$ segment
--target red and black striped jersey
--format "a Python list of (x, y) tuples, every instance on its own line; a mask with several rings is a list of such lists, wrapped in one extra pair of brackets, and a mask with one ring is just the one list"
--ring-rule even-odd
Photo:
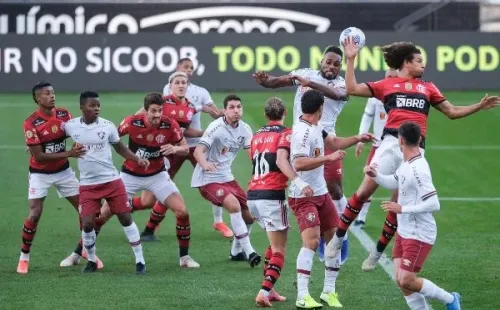
[(196, 112), (196, 108), (185, 98), (185, 102), (182, 102), (172, 95), (168, 95), (163, 97), (164, 101), (163, 108), (163, 115), (169, 117), (174, 120), (179, 124), (181, 128), (185, 129), (189, 127), (191, 123), (193, 116)]
[(269, 122), (268, 124), (257, 131), (253, 137), (251, 144), (251, 150), (253, 166), (253, 175), (248, 188), (248, 200), (284, 200), (288, 179), (277, 166), (277, 153), (278, 149), (282, 148), (290, 150), (291, 130), (277, 122)]

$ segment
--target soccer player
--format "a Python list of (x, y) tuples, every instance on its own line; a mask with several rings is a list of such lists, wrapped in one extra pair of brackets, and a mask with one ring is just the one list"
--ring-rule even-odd
[[(387, 112), (385, 111), (384, 104), (379, 100), (373, 97), (372, 97), (367, 100), (366, 106), (361, 121), (359, 129), (359, 134), (368, 133), (368, 132), (373, 122), (373, 131), (377, 140), (373, 143), (366, 161), (366, 165), (369, 165), (372, 158), (381, 141), (383, 129), (387, 120)], [(370, 199), (365, 202), (354, 224), (354, 225), (363, 228), (366, 222), (366, 218), (371, 202), (371, 196)], [(364, 149), (364, 143), (357, 143), (355, 150), (355, 154), (358, 159)], [(385, 78), (397, 76), (397, 70), (392, 69), (388, 69), (385, 74)]]
[[(327, 243), (331, 240), (338, 224), (338, 215), (328, 190), (324, 175), (324, 163), (343, 159), (346, 153), (341, 150), (354, 145), (359, 142), (368, 142), (373, 140), (374, 136), (370, 134), (345, 138), (336, 137), (332, 134), (327, 133), (323, 128), (320, 122), (322, 116), (324, 100), (323, 94), (314, 90), (306, 91), (301, 99), (302, 115), (292, 129), (291, 150), (292, 164), (299, 178), (289, 186), (289, 204), (297, 219), (302, 239), (302, 246), (297, 259), (297, 287), (298, 293), (296, 303), (297, 308), (311, 309), (323, 306), (314, 300), (309, 293), (309, 280), (312, 268), (314, 254), (319, 244), (321, 235)], [(338, 257), (332, 257), (325, 256), (325, 274), (324, 285), (320, 299), (332, 307), (343, 307), (334, 288), (340, 267), (340, 255), (338, 251)], [(307, 197), (304, 190), (308, 185), (314, 190), (313, 197)], [(325, 154), (325, 146), (336, 152)]]
[[(182, 58), (178, 61), (176, 71), (187, 73), (188, 81), (187, 89), (185, 95), (186, 99), (195, 107), (197, 113), (194, 114), (191, 120), (190, 128), (202, 130), (201, 121), (201, 112), (207, 113), (215, 119), (221, 116), (221, 112), (214, 103), (208, 90), (192, 83), (192, 77), (194, 69), (193, 62), (188, 58)], [(188, 156), (173, 156), (170, 160), (170, 174), (173, 179), (173, 171), (177, 172), (182, 166), (185, 161), (189, 160), (193, 166), (196, 166), (196, 162), (193, 156), (194, 150), (199, 142), (199, 137), (186, 137), (190, 152)], [(212, 208), (214, 219), (213, 228), (227, 238), (233, 238), (233, 233), (229, 227), (223, 222), (223, 210), (220, 206), (213, 205)], [(170, 82), (163, 88), (163, 95), (171, 95), (172, 93)]]
[(404, 160), (394, 174), (390, 175), (379, 173), (376, 165), (366, 166), (364, 172), (382, 186), (392, 190), (398, 190), (399, 194), (397, 202), (386, 201), (382, 202), (383, 211), (397, 213), (398, 226), (393, 255), (396, 281), (402, 292), (410, 309), (429, 309), (426, 298), (436, 299), (446, 305), (446, 309), (451, 310), (460, 309), (461, 296), (457, 293), (450, 293), (446, 291), (427, 279), (418, 277), (420, 271), (436, 240), (437, 228), (433, 213), (440, 210), (440, 205), (428, 163), (420, 151), (419, 145), (422, 140), (420, 126), (413, 122), (405, 122), (398, 129), (398, 137)]
[[(277, 97), (270, 97), (265, 104), (265, 115), (268, 120), (267, 124), (256, 132), (252, 139), (251, 150), (253, 165), (253, 175), (248, 187), (247, 200), (249, 209), (259, 225), (266, 231), (270, 244), (265, 253), (264, 266), (264, 278), (261, 289), (256, 298), (256, 305), (264, 307), (272, 307), (271, 301), (282, 301), (287, 300), (274, 290), (274, 286), (279, 278), (283, 267), (286, 251), (287, 234), (289, 225), (288, 220), (288, 210), (285, 198), (288, 178), (294, 182), (300, 182), (290, 163), (289, 158), (291, 135), (291, 129), (284, 126), (286, 111), (283, 101)], [(313, 192), (312, 188), (308, 186), (304, 190), (306, 196), (312, 196)]]
[(96, 256), (96, 236), (94, 228), (96, 215), (101, 207), (101, 199), (105, 199), (112, 213), (116, 214), (135, 255), (136, 263), (136, 274), (146, 274), (146, 268), (141, 244), (139, 231), (130, 214), (131, 209), (123, 182), (113, 163), (110, 145), (112, 145), (116, 152), (126, 159), (146, 169), (149, 165), (149, 161), (136, 155), (120, 142), (118, 131), (113, 123), (105, 119), (99, 117), (100, 109), (99, 95), (94, 92), (86, 91), (80, 94), (80, 108), (83, 116), (72, 119), (65, 123), (64, 128), (66, 132), (77, 144), (82, 146), (86, 151), (85, 155), (77, 160), (80, 173), (80, 199), (78, 208), (82, 222), (82, 236), (83, 244), (88, 254), (88, 262), (83, 272), (93, 272), (97, 270)]
[(28, 274), (31, 248), (37, 230), (37, 226), (43, 210), (44, 201), (50, 187), (54, 185), (60, 197), (65, 197), (78, 212), (79, 200), (79, 183), (68, 161), (69, 157), (77, 158), (85, 154), (85, 150), (81, 146), (73, 145), (70, 151), (66, 151), (66, 134), (62, 127), (63, 123), (71, 119), (71, 114), (65, 109), (55, 107), (55, 93), (51, 84), (47, 82), (38, 82), (32, 89), (32, 97), (39, 108), (24, 121), (23, 127), (26, 145), (28, 146), (30, 155), (28, 200), (30, 209), (28, 217), (24, 222), (22, 233), (21, 255), (18, 263), (17, 272), (21, 274)]
[(247, 196), (235, 179), (231, 170), (231, 166), (236, 156), (240, 150), (245, 149), (250, 157), (250, 144), (252, 137), (251, 128), (241, 120), (243, 112), (241, 99), (235, 95), (229, 95), (223, 100), (224, 116), (214, 121), (209, 125), (195, 150), (194, 155), (197, 163), (192, 176), (191, 186), (199, 189), (201, 196), (215, 205), (221, 206), (230, 213), (231, 224), (235, 235), (230, 253), (230, 259), (237, 260), (247, 259), (252, 268), (261, 262), (261, 256), (257, 254), (251, 244), (249, 236), (251, 226), (254, 220), (247, 207)]
[[(382, 101), (388, 114), (388, 119), (383, 132), (381, 143), (375, 152), (372, 162), (377, 165), (381, 174), (393, 174), (402, 162), (402, 154), (398, 144), (397, 133), (398, 128), (403, 122), (412, 121), (418, 124), (421, 128), (422, 137), (420, 146), (423, 155), (425, 144), (425, 138), (427, 134), (427, 118), (431, 106), (438, 110), (451, 119), (459, 119), (470, 115), (482, 110), (487, 110), (500, 105), (500, 98), (487, 95), (478, 103), (467, 106), (454, 106), (444, 97), (433, 83), (421, 80), (425, 67), (420, 50), (414, 44), (407, 42), (398, 42), (382, 47), (385, 61), (389, 68), (398, 69), (398, 76), (387, 78), (379, 81), (358, 84), (354, 74), (354, 61), (358, 51), (357, 46), (353, 43), (353, 38), (349, 37), (344, 43), (344, 48), (347, 60), (346, 79), (346, 85), (349, 94), (363, 97), (374, 97)], [(375, 191), (378, 185), (366, 175), (360, 186), (356, 192), (349, 200), (348, 206), (340, 218), (339, 228), (331, 243), (327, 247), (328, 256), (336, 257), (336, 251), (340, 251), (343, 239), (350, 225), (355, 219), (364, 204)], [(396, 232), (397, 226), (397, 218), (393, 212), (389, 212), (386, 218), (383, 231), (375, 249), (363, 263), (362, 269), (366, 271), (374, 269), (381, 255)]]
[[(294, 112), (293, 114), (294, 124), (298, 122), (299, 118), (302, 114), (301, 107), (301, 99), (303, 95), (307, 90), (312, 89), (319, 91), (324, 94), (325, 98), (324, 112), (320, 121), (325, 131), (335, 135), (335, 125), (340, 114), (348, 99), (344, 80), (339, 74), (342, 67), (342, 62), (343, 52), (339, 47), (333, 46), (329, 46), (325, 49), (319, 70), (307, 69), (300, 69), (292, 72), (288, 75), (273, 77), (263, 72), (257, 72), (254, 76), (257, 82), (261, 85), (267, 88), (277, 88), (291, 86), (297, 86), (294, 102)], [(348, 203), (343, 193), (342, 182), (343, 175), (342, 160), (325, 163), (324, 169), (328, 190), (333, 199), (338, 212), (342, 213)], [(346, 262), (348, 255), (348, 242), (346, 237), (342, 250), (342, 262)], [(322, 238), (318, 252), (320, 260), (323, 261), (323, 256), (325, 244)], [(329, 154), (330, 150), (325, 150)]]

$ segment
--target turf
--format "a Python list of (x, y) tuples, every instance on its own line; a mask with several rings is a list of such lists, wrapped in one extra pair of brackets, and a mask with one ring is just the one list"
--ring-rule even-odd
[[(186, 201), (191, 214), (192, 228), (191, 254), (201, 265), (200, 270), (181, 270), (178, 266), (178, 253), (172, 212), (168, 214), (158, 233), (163, 242), (144, 245), (149, 275), (135, 277), (132, 253), (117, 219), (112, 219), (104, 228), (98, 238), (97, 253), (106, 266), (103, 270), (91, 275), (80, 274), (82, 266), (60, 269), (59, 262), (72, 251), (79, 237), (77, 214), (64, 199), (58, 199), (54, 189), (50, 192), (32, 249), (30, 272), (22, 277), (15, 272), (19, 252), (22, 223), (27, 215), (27, 169), (28, 157), (24, 152), (22, 122), (36, 107), (30, 95), (0, 95), (0, 159), (2, 164), (0, 223), (0, 308), (66, 309), (83, 307), (97, 309), (254, 309), (253, 300), (260, 287), (262, 268), (251, 269), (248, 264), (227, 261), (230, 243), (212, 229), (211, 207), (190, 184), (192, 168), (186, 163), (175, 180)], [(500, 236), (500, 201), (446, 201), (441, 202), (441, 211), (436, 214), (438, 225), (438, 240), (421, 274), (447, 289), (462, 292), (464, 309), (500, 309), (497, 293), (500, 288), (499, 270)], [(482, 112), (468, 119), (450, 121), (433, 109), (429, 122), (428, 149), (426, 153), (440, 197), (499, 197), (499, 140), (496, 134), (500, 110)], [(380, 267), (371, 273), (363, 273), (359, 267), (367, 254), (355, 238), (351, 236), (351, 254), (338, 279), (337, 289), (345, 309), (408, 309), (394, 284)], [(278, 291), (289, 298), (287, 302), (275, 305), (277, 309), (295, 308), (295, 260), (301, 245), (296, 223), (292, 220), (286, 265), (277, 286)], [(102, 116), (117, 123), (140, 107), (144, 94), (136, 93), (102, 94)], [(337, 127), (339, 136), (356, 135), (365, 100), (355, 98), (350, 101), (340, 116)], [(245, 111), (244, 120), (255, 130), (264, 123), (263, 105), (270, 93), (242, 93)], [(368, 146), (360, 160), (355, 159), (353, 150), (349, 150), (345, 164), (345, 193), (348, 198), (358, 186), (362, 176), (361, 170), (368, 151)], [(375, 201), (368, 217), (366, 230), (374, 240), (378, 238), (384, 215)], [(233, 172), (241, 185), (245, 187), (251, 173), (248, 160), (242, 153), (235, 162)], [(323, 265), (315, 258), (311, 288), (312, 295), (319, 299), (323, 281)], [(457, 106), (476, 102), (485, 94), (472, 92), (454, 93), (445, 94)], [(77, 94), (57, 94), (57, 105), (69, 108), (75, 115), (79, 115)], [(262, 253), (267, 245), (265, 234), (255, 226), (252, 232), (252, 243)], [(132, 215), (141, 230), (150, 212), (142, 211)], [(292, 89), (275, 94), (285, 99), (291, 110), (293, 94)], [(217, 93), (212, 98), (220, 105), (225, 94)], [(471, 146), (471, 149), (442, 148), (442, 146)], [(379, 191), (375, 197), (387, 197), (387, 191)], [(116, 166), (122, 162), (115, 153)], [(210, 119), (204, 115), (205, 126)], [(434, 303), (436, 309), (444, 307)]]

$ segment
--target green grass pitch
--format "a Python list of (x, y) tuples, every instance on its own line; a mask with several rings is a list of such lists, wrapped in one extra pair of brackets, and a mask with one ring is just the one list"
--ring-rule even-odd
[[(178, 265), (178, 251), (172, 212), (168, 214), (158, 233), (163, 242), (144, 245), (148, 276), (135, 276), (133, 255), (120, 226), (115, 217), (104, 227), (97, 240), (97, 253), (106, 267), (93, 275), (81, 275), (82, 265), (72, 268), (59, 268), (59, 262), (72, 251), (79, 237), (77, 214), (65, 199), (58, 199), (54, 190), (50, 191), (32, 248), (30, 273), (22, 277), (15, 272), (19, 253), (21, 224), (28, 214), (27, 193), (27, 173), (28, 157), (23, 148), (22, 122), (36, 107), (29, 94), (21, 95), (0, 95), (0, 158), (2, 165), (0, 192), (2, 199), (0, 210), (0, 309), (73, 309), (85, 307), (91, 309), (253, 309), (255, 296), (261, 285), (262, 267), (251, 269), (248, 264), (227, 261), (230, 243), (213, 230), (210, 204), (202, 198), (197, 190), (190, 188), (192, 167), (185, 164), (175, 181), (183, 194), (191, 214), (192, 230), (191, 255), (202, 265), (199, 270), (181, 270)], [(500, 197), (500, 177), (498, 125), (500, 110), (484, 112), (463, 120), (451, 121), (433, 109), (430, 114), (426, 156), (430, 163), (435, 185), (441, 198), (466, 197), (484, 199), (465, 201), (442, 200), (440, 212), (436, 214), (438, 225), (438, 240), (421, 274), (444, 288), (462, 292), (464, 309), (500, 309), (498, 298), (500, 261), (500, 200), (488, 200), (484, 198)], [(405, 302), (395, 285), (379, 266), (373, 273), (362, 273), (360, 266), (367, 253), (351, 234), (351, 256), (339, 275), (337, 289), (345, 309), (407, 309)], [(295, 295), (294, 285), (296, 257), (301, 245), (295, 220), (292, 216), (286, 264), (276, 289), (288, 298), (287, 302), (274, 305), (278, 309), (294, 309)], [(101, 95), (101, 115), (117, 124), (126, 116), (134, 113), (141, 106), (144, 93), (106, 93)], [(280, 93), (241, 93), (244, 103), (244, 119), (254, 131), (264, 124), (263, 107), (265, 100), (272, 94), (285, 98), (291, 114), (294, 90), (290, 89)], [(343, 110), (337, 126), (339, 136), (356, 135), (366, 100), (353, 98)], [(348, 198), (358, 186), (362, 177), (362, 168), (368, 152), (367, 146), (361, 160), (354, 158), (354, 150), (350, 148), (345, 164), (344, 192)], [(376, 200), (368, 216), (366, 231), (375, 241), (378, 237), (385, 217)], [(244, 188), (249, 180), (251, 166), (244, 154), (240, 154), (233, 166), (233, 173)], [(453, 104), (462, 105), (477, 102), (485, 94), (474, 92), (453, 93), (448, 91), (447, 96)], [(318, 300), (323, 282), (323, 265), (315, 258), (310, 292)], [(75, 116), (79, 115), (77, 94), (57, 94), (57, 105), (69, 108)], [(258, 227), (254, 227), (251, 238), (255, 248), (262, 254), (267, 245), (265, 234)], [(149, 215), (148, 211), (133, 213), (134, 220), (142, 231)], [(214, 92), (213, 97), (220, 108), (224, 94)], [(388, 197), (388, 192), (380, 190), (375, 197)], [(116, 166), (123, 162), (115, 153)], [(442, 305), (433, 303), (434, 309), (443, 309)], [(203, 116), (204, 127), (211, 120)]]

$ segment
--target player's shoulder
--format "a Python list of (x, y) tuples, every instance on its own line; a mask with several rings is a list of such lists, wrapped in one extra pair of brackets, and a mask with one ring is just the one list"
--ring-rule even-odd
[(163, 96), (164, 104), (176, 104), (174, 97), (170, 94), (169, 95), (165, 95)]
[(66, 109), (61, 107), (57, 107), (56, 109), (55, 107), (56, 117), (56, 118), (60, 119), (64, 119), (68, 120), (71, 116), (71, 113)]
[(193, 92), (204, 93), (208, 93), (208, 90), (205, 88), (201, 86), (191, 83), (190, 83), (188, 87), (188, 90), (190, 87)]
[(253, 134), (251, 127), (245, 122), (242, 120), (241, 119), (239, 125), (241, 129), (239, 130), (241, 130), (248, 134), (249, 132), (249, 134)]
[(420, 154), (416, 156), (415, 156), (409, 160), (408, 159), (408, 163), (416, 173), (430, 173), (430, 167), (428, 162), (425, 157)]
[(66, 126), (70, 125), (74, 126), (75, 125), (81, 124), (82, 120), (81, 122), (81, 117), (74, 117), (76, 118), (72, 118), (66, 122)]
[(160, 123), (159, 128), (161, 129), (165, 129), (172, 128), (170, 127), (174, 124), (177, 124), (178, 126), (178, 122), (174, 119), (169, 116), (167, 116), (163, 115), (160, 120)]
[(144, 119), (144, 114), (141, 113), (141, 114), (132, 115), (128, 116), (124, 119), (120, 125), (124, 124), (128, 124), (133, 127), (136, 127), (145, 128), (146, 126)]
[(226, 125), (225, 120), (224, 121), (223, 117), (219, 117), (211, 122), (207, 127), (208, 128), (204, 131), (208, 134), (212, 134), (223, 129)]
[(40, 117), (37, 112), (38, 111), (35, 111), (26, 118), (24, 122), (26, 126), (27, 125), (34, 125), (35, 123)]
[(108, 128), (116, 128), (116, 125), (111, 121), (110, 120), (99, 117), (97, 122), (99, 126), (105, 127)]
[(308, 122), (301, 119), (298, 120), (293, 126), (292, 131), (293, 135), (303, 135), (307, 132), (311, 132), (310, 131), (312, 128), (311, 124), (308, 123)]

